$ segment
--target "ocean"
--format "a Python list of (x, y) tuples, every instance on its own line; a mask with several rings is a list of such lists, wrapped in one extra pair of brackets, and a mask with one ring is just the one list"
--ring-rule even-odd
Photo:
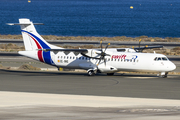
[[(28, 0), (0, 0), (0, 34), (4, 35), (11, 34), (21, 34), (19, 26), (9, 26), (5, 23), (18, 23), (18, 18), (28, 18), (32, 21), (38, 23), (43, 23), (46, 25), (40, 26), (35, 26), (38, 32), (43, 35), (73, 36), (102, 36), (109, 37), (120, 36), (135, 37), (139, 36), (160, 37), (180, 37), (180, 0), (32, 0), (29, 3)], [(133, 5), (133, 9), (129, 8)]]

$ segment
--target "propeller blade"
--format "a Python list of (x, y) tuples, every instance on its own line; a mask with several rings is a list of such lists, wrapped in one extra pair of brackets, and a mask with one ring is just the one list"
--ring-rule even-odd
[(101, 57), (97, 65), (98, 68), (98, 66), (101, 61)]
[(106, 58), (104, 58), (104, 63), (106, 67)]
[(139, 49), (140, 47), (141, 38), (139, 41)]
[(104, 54), (106, 50), (110, 44), (111, 43), (108, 43), (104, 51)]
[(101, 51), (102, 53), (102, 41), (100, 41), (100, 45)]

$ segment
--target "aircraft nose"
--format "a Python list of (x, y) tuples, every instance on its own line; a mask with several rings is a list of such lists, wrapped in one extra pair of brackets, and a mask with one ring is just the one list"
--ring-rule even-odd
[(169, 67), (170, 70), (172, 71), (176, 69), (176, 65), (175, 64), (171, 62), (170, 66)]

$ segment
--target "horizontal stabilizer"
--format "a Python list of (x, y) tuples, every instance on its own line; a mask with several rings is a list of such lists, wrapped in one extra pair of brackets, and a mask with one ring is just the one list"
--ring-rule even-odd
[[(5, 23), (8, 25), (32, 25), (29, 23)], [(42, 23), (32, 23), (35, 25), (45, 25)]]
[(147, 46), (136, 48), (133, 49), (138, 52), (142, 52), (144, 49), (148, 49), (159, 48), (163, 48), (163, 45), (158, 45), (160, 46)]

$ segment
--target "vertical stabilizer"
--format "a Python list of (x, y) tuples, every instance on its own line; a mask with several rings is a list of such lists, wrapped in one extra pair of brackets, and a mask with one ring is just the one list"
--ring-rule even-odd
[(19, 19), (19, 23), (6, 23), (9, 25), (19, 25), (21, 26), (21, 30), (26, 51), (32, 51), (37, 50), (50, 49), (54, 48), (55, 49), (63, 49), (60, 47), (58, 47), (50, 44), (45, 41), (37, 32), (34, 26), (35, 25), (42, 25), (42, 23), (34, 23), (29, 20), (30, 19), (25, 19), (26, 18), (22, 19)]
[(63, 49), (63, 48), (52, 45), (46, 42), (37, 32), (34, 26), (35, 25), (42, 25), (42, 23), (34, 23), (32, 22), (28, 19), (19, 19), (19, 23), (6, 23), (9, 25), (19, 25), (21, 26), (21, 30), (23, 38), (25, 49), (27, 51), (19, 51), (19, 54), (35, 59), (48, 64), (53, 65), (54, 65), (54, 62), (51, 57), (51, 54), (55, 54), (53, 52), (49, 51), (44, 51), (44, 49)]
[(28, 32), (31, 33), (37, 33), (37, 32), (32, 22), (31, 23), (29, 19), (19, 19), (19, 21), (21, 28), (22, 32), (21, 30), (22, 34), (25, 47), (26, 52), (27, 51), (31, 51), (37, 49), (37, 47), (33, 40), (28, 33)]
[(38, 24), (42, 25), (42, 23), (34, 23), (32, 22), (28, 19), (19, 19), (19, 24), (13, 24), (15, 25), (19, 25), (21, 26), (21, 30), (26, 51), (39, 50), (44, 49), (59, 48), (59, 47), (52, 45), (46, 42), (37, 32), (34, 26), (34, 24), (36, 25), (40, 25)]

